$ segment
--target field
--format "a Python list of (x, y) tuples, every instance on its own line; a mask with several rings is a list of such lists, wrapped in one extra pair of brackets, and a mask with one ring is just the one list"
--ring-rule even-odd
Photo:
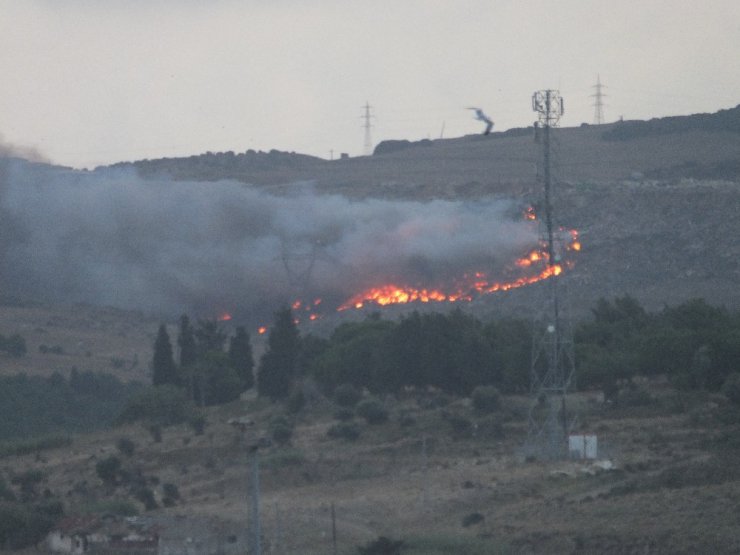
[[(207, 409), (207, 426), (200, 436), (186, 425), (165, 428), (158, 443), (144, 425), (124, 426), (111, 431), (75, 436), (70, 446), (0, 460), (0, 468), (6, 477), (27, 469), (39, 469), (45, 478), (39, 487), (61, 497), (71, 515), (112, 499), (127, 499), (143, 510), (124, 486), (106, 487), (96, 473), (96, 463), (113, 454), (123, 460), (124, 467), (146, 476), (161, 507), (153, 512), (215, 517), (249, 527), (249, 482), (253, 457), (249, 448), (270, 435), (271, 421), (282, 414), (296, 423), (291, 440), (281, 445), (274, 442), (259, 449), (261, 476), (261, 508), (264, 552), (307, 555), (333, 552), (331, 507), (336, 508), (337, 552), (348, 554), (380, 536), (405, 541), (411, 553), (734, 553), (739, 549), (736, 500), (740, 490), (738, 413), (722, 395), (680, 394), (659, 380), (640, 382), (638, 395), (633, 395), (621, 406), (604, 405), (598, 392), (577, 394), (569, 398), (569, 406), (579, 423), (579, 429), (599, 436), (599, 461), (534, 461), (525, 459), (527, 399), (507, 396), (499, 410), (486, 416), (475, 413), (469, 399), (452, 399), (432, 393), (410, 393), (405, 397), (384, 399), (390, 420), (374, 426), (357, 419), (361, 436), (354, 442), (327, 436), (337, 407), (317, 393), (298, 415), (286, 415), (283, 407), (248, 395), (229, 405)], [(182, 498), (172, 507), (163, 509), (160, 485), (174, 483)], [(129, 458), (115, 446), (122, 437), (134, 441), (135, 451)], [(227, 422), (241, 416), (254, 423), (241, 429)], [(474, 424), (470, 429), (452, 425), (461, 419)]]

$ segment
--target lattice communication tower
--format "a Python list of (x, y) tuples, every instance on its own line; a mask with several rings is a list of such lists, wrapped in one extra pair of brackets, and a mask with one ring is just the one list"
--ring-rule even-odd
[(542, 176), (544, 196), (540, 205), (544, 210), (544, 219), (540, 218), (541, 226), (541, 242), (546, 245), (548, 269), (552, 275), (544, 284), (546, 290), (539, 316), (535, 320), (530, 382), (531, 406), (529, 413), (528, 439), (525, 449), (527, 455), (547, 459), (558, 459), (567, 456), (567, 438), (571, 425), (566, 409), (566, 399), (574, 378), (574, 362), (572, 333), (569, 320), (566, 318), (563, 287), (562, 256), (565, 241), (562, 232), (556, 228), (553, 210), (553, 178), (551, 172), (551, 129), (557, 126), (564, 111), (563, 99), (557, 90), (542, 90), (534, 93), (532, 99), (533, 110), (538, 113), (538, 121), (535, 125), (542, 147)]

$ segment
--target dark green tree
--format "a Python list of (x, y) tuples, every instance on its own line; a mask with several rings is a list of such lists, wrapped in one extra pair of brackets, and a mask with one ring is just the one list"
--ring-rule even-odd
[(224, 345), (228, 335), (221, 329), (218, 321), (214, 320), (199, 320), (198, 325), (194, 332), (196, 344), (196, 352), (198, 357), (202, 357), (207, 353), (213, 351), (219, 352), (223, 351)]
[(241, 381), (231, 363), (227, 354), (219, 351), (208, 351), (200, 358), (193, 368), (194, 374), (194, 400), (201, 406), (208, 406), (226, 403), (235, 400), (243, 390)]
[(274, 400), (287, 398), (295, 375), (300, 347), (300, 340), (299, 333), (290, 308), (285, 308), (275, 313), (275, 320), (268, 337), (268, 348), (261, 358), (258, 373), (258, 394)]
[(177, 340), (180, 351), (180, 356), (179, 363), (182, 370), (193, 364), (197, 357), (196, 343), (192, 327), (189, 320), (188, 316), (183, 314), (180, 319), (180, 324), (178, 338)]
[(254, 362), (251, 344), (249, 335), (244, 326), (238, 326), (233, 337), (230, 338), (228, 353), (229, 359), (233, 367), (242, 383), (242, 390), (246, 390), (251, 389), (254, 385), (254, 378), (253, 374)]
[(155, 341), (152, 368), (153, 373), (152, 378), (152, 383), (156, 386), (168, 384), (177, 385), (179, 382), (179, 373), (174, 361), (173, 356), (172, 348), (166, 327), (163, 323), (159, 329), (157, 337)]

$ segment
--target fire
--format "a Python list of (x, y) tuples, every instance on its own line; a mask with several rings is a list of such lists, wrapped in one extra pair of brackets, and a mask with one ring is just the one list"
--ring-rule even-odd
[[(465, 275), (450, 287), (434, 289), (394, 284), (389, 284), (370, 288), (348, 299), (337, 309), (341, 311), (352, 308), (359, 309), (370, 303), (382, 306), (415, 302), (445, 302), (471, 301), (477, 296), (519, 288), (542, 280), (561, 275), (565, 267), (570, 268), (572, 264), (550, 263), (546, 245), (542, 244), (514, 262), (514, 266), (530, 271), (541, 268), (537, 273), (503, 281), (495, 281), (485, 273), (479, 271)], [(566, 247), (567, 251), (581, 251), (581, 245), (577, 230), (569, 230), (570, 240)], [(535, 220), (534, 210), (530, 208), (525, 213), (526, 219)]]
[[(464, 274), (449, 285), (436, 287), (396, 283), (390, 283), (369, 288), (353, 296), (340, 305), (336, 310), (360, 309), (371, 304), (381, 307), (385, 306), (411, 303), (450, 302), (472, 301), (477, 296), (520, 288), (547, 279), (561, 275), (566, 269), (572, 268), (573, 262), (568, 260), (561, 263), (559, 258), (550, 262), (547, 243), (542, 243), (514, 261), (508, 269), (509, 276), (516, 268), (527, 275), (495, 280), (484, 271), (474, 271)], [(293, 311), (307, 317), (311, 323), (322, 317), (321, 311), (322, 299), (317, 298), (312, 301), (295, 300), (291, 305)], [(560, 237), (570, 238), (565, 246), (565, 251), (578, 252), (582, 247), (577, 230), (567, 230), (560, 227)], [(534, 222), (537, 218), (534, 208), (529, 206), (523, 214), (525, 219)], [(260, 335), (266, 333), (267, 327), (263, 326), (257, 329)], [(295, 323), (299, 325), (300, 319), (295, 317)]]
[(230, 313), (226, 312), (224, 312), (218, 317), (218, 321), (224, 322), (232, 320), (232, 316)]

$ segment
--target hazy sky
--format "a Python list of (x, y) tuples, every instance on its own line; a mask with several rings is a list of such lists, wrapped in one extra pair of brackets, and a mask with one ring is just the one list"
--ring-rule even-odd
[(559, 88), (566, 102), (565, 127), (593, 121), (592, 93), (598, 73), (606, 87), (605, 114), (607, 121), (715, 111), (740, 104), (740, 2), (733, 0), (376, 0), (0, 0), (0, 134), (4, 142), (36, 149), (52, 162), (81, 167), (126, 160), (195, 154), (207, 151), (287, 150), (329, 157), (330, 150), (358, 155), (363, 151), (362, 107), (367, 100), (373, 107), (372, 141), (448, 137), (480, 132), (483, 127), (465, 107), (480, 106), (496, 123), (496, 129), (529, 125), (535, 118), (529, 102), (533, 90)]

